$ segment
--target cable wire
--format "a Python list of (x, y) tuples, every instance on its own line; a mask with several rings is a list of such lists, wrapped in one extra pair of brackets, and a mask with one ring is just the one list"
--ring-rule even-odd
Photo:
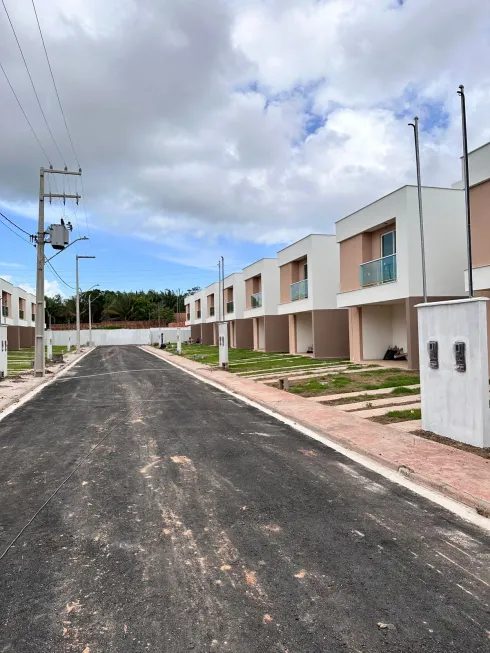
[(31, 245), (32, 245), (32, 243), (18, 233), (7, 224), (1, 220), (0, 219), (0, 224), (1, 224), (11, 231), (13, 234), (25, 242)]
[(71, 135), (67, 122), (54, 76), (50, 61), (45, 43), (36, 8), (34, 0), (32, 0), (32, 4), (36, 19), (46, 58), (57, 97), (60, 109), (64, 122), (73, 152), (76, 161), (79, 168), (81, 167), (78, 158)]
[(69, 288), (73, 290), (75, 290), (75, 288), (67, 283), (57, 272), (49, 261), (50, 260), (46, 260), (47, 265), (49, 265), (49, 266), (53, 272), (62, 283)]
[(46, 159), (50, 165), (52, 165), (50, 158), (42, 144), (33, 127), (15, 91), (5, 70), (3, 66), (0, 61), (0, 67), (15, 98), (35, 138)]
[(19, 226), (14, 222), (6, 216), (1, 212), (0, 211), (0, 216), (1, 216), (11, 224), (25, 234), (30, 237), (32, 235), (31, 234)]
[(66, 166), (66, 162), (56, 141), (50, 127), (43, 109), (31, 74), (25, 57), (16, 32), (5, 3), (5, 0), (2, 0), (2, 3), (12, 30), (20, 52), (26, 68), (30, 81), (47, 128), (50, 134), (54, 144), (65, 166)]

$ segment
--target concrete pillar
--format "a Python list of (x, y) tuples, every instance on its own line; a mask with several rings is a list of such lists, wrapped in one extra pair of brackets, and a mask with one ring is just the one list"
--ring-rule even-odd
[(289, 352), (289, 334), (288, 315), (269, 315), (264, 317), (264, 342), (261, 347), (267, 352)]
[(259, 332), (259, 318), (253, 318), (253, 347), (256, 352), (260, 349)]
[(312, 321), (313, 349), (315, 358), (325, 359), (332, 358), (339, 358), (344, 359), (349, 357), (349, 317), (347, 309), (323, 309), (312, 311)]
[(348, 309), (349, 317), (349, 336), (350, 358), (351, 362), (361, 362), (363, 359), (362, 326), (362, 307), (353, 307)]
[(289, 315), (289, 353), (296, 354), (297, 352), (297, 328), (296, 315)]
[(408, 369), (413, 370), (419, 370), (419, 345), (418, 322), (416, 305), (422, 301), (422, 298), (413, 297), (405, 298), (405, 315), (407, 330), (407, 353)]
[(8, 329), (7, 325), (0, 324), (0, 379), (7, 376), (8, 366), (7, 351), (8, 353), (8, 339), (7, 337)]

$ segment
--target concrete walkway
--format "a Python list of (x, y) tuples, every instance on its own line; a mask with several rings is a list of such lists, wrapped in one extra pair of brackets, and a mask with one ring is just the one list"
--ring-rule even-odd
[(144, 348), (201, 377), (212, 381), (286, 417), (345, 447), (362, 454), (389, 468), (400, 471), (412, 480), (472, 507), (490, 512), (490, 460), (457, 449), (408, 434), (388, 426), (384, 426), (338, 409), (313, 402), (307, 399), (219, 370), (212, 370), (203, 365), (145, 345)]

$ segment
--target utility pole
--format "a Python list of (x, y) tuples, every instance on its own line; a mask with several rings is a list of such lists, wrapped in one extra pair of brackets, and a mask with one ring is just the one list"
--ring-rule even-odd
[(470, 298), (473, 297), (473, 280), (472, 257), (471, 228), (470, 203), (470, 191), (469, 168), (468, 153), (467, 132), (466, 109), (464, 86), (460, 84), (458, 94), (461, 98), (462, 131), (463, 141), (463, 162), (464, 174), (465, 196), (465, 200), (467, 231), (467, 247), (468, 269), (468, 294)]
[(421, 254), (422, 260), (422, 282), (424, 303), (427, 303), (426, 265), (425, 254), (424, 226), (423, 219), (422, 187), (421, 182), (420, 156), (419, 141), (419, 119), (416, 115), (414, 119), (414, 123), (409, 123), (414, 129), (416, 164), (418, 195), (419, 216), (420, 224)]
[(222, 321), (225, 321), (225, 294), (224, 281), (225, 277), (224, 270), (224, 258), (225, 257), (221, 256), (221, 265), (222, 287)]
[[(77, 172), (65, 170), (56, 170), (52, 168), (46, 169), (41, 166), (40, 174), (39, 212), (38, 217), (38, 230), (36, 239), (37, 255), (36, 278), (36, 308), (35, 331), (35, 377), (43, 377), (45, 373), (45, 360), (44, 337), (45, 322), (44, 299), (44, 275), (45, 257), (44, 253), (45, 239), (46, 235), (44, 221), (44, 202), (47, 197), (50, 201), (54, 198), (63, 198), (64, 202), (68, 198), (79, 200), (81, 196), (77, 194), (71, 194), (45, 193), (45, 187), (44, 180), (45, 174), (55, 174), (74, 175), (81, 176), (81, 169)], [(57, 247), (62, 250), (65, 247)]]
[[(89, 325), (89, 346), (92, 346), (92, 321), (91, 306), (92, 296), (89, 292), (88, 297), (88, 305)], [(100, 290), (96, 296), (100, 295), (101, 294)]]
[(95, 259), (96, 257), (94, 256), (76, 255), (76, 349), (77, 353), (80, 353), (80, 298), (79, 275), (79, 268), (78, 263), (79, 259)]

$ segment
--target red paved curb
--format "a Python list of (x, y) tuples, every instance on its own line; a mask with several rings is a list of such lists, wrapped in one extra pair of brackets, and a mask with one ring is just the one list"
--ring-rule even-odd
[(393, 470), (398, 471), (411, 480), (471, 507), (490, 514), (490, 461), (479, 456), (366, 420), (352, 414), (305, 399), (224, 371), (210, 368), (202, 364), (145, 345), (144, 348), (177, 365), (263, 406), (289, 419), (342, 446), (365, 456)]

